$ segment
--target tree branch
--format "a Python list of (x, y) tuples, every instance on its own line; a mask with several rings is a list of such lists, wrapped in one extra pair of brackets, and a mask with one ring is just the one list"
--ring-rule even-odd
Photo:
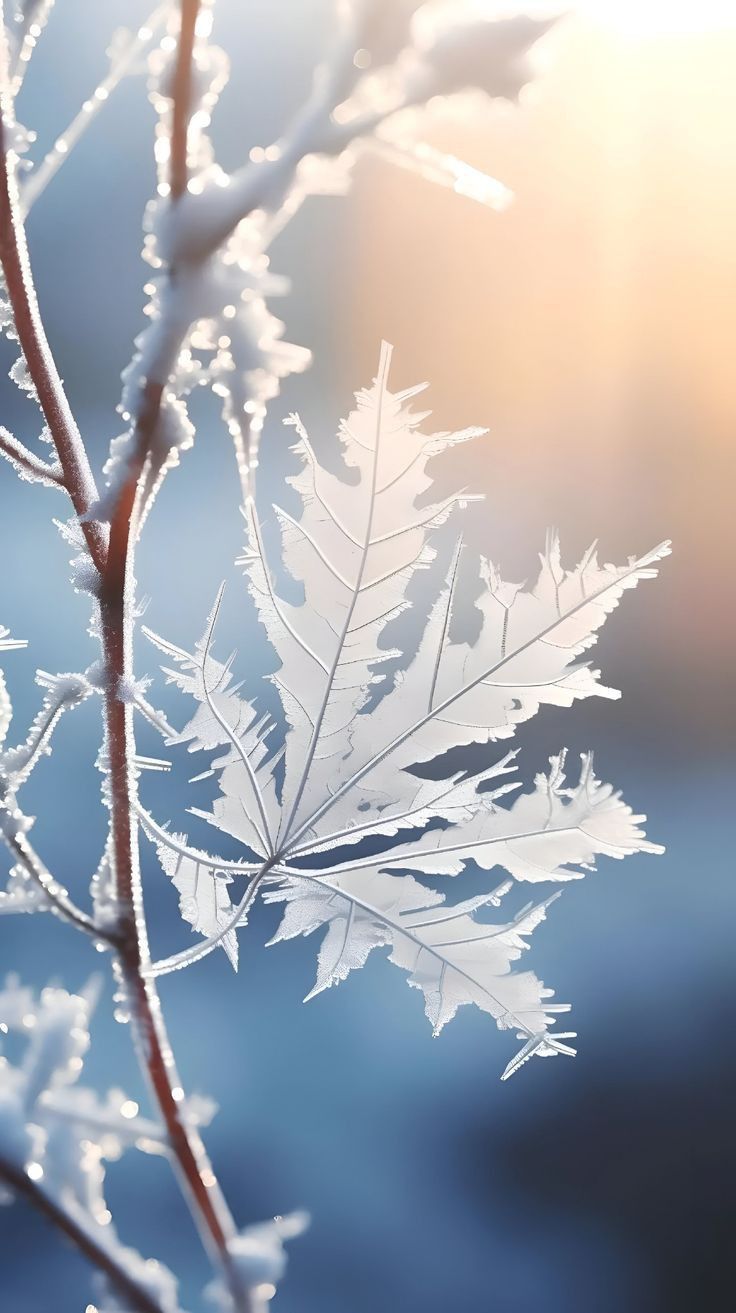
[(79, 1251), (84, 1257), (104, 1274), (128, 1306), (137, 1313), (163, 1313), (161, 1306), (119, 1263), (114, 1253), (105, 1247), (58, 1203), (24, 1172), (0, 1158), (0, 1181), (6, 1184), (14, 1194), (23, 1198), (28, 1202), (60, 1231)]

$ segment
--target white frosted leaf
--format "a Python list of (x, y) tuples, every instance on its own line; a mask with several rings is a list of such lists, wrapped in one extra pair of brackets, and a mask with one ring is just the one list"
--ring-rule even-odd
[[(194, 932), (208, 937), (220, 934), (233, 915), (233, 907), (228, 890), (232, 876), (217, 868), (216, 859), (192, 849), (180, 850), (185, 844), (184, 836), (171, 834), (171, 842), (156, 841), (156, 849), (162, 868), (179, 893), (179, 906), (183, 919), (191, 925)], [(234, 929), (222, 934), (220, 942), (233, 968), (237, 971), (238, 961), (237, 938)]]
[(208, 620), (205, 634), (191, 655), (144, 629), (145, 633), (176, 665), (166, 669), (167, 678), (199, 703), (194, 716), (171, 742), (188, 744), (190, 750), (221, 750), (215, 760), (221, 792), (208, 818), (261, 856), (268, 852), (278, 823), (278, 804), (267, 742), (270, 724), (258, 715), (252, 704), (241, 697), (233, 684), (229, 663), (224, 664), (216, 660), (211, 653), (215, 624), (222, 596), (222, 589)]
[[(178, 740), (218, 753), (211, 762), (220, 793), (206, 818), (260, 856), (261, 872), (201, 854), (211, 901), (220, 894), (214, 872), (248, 876), (243, 909), (257, 888), (286, 907), (274, 940), (322, 932), (314, 994), (345, 978), (381, 946), (424, 994), (427, 1013), (437, 1032), (464, 1003), (474, 1003), (523, 1038), (523, 1048), (507, 1067), (507, 1076), (531, 1057), (570, 1053), (567, 1036), (549, 1029), (559, 1008), (533, 972), (513, 970), (549, 900), (524, 909), (514, 921), (489, 927), (484, 914), (512, 884), (452, 908), (414, 877), (458, 875), (469, 861), (487, 872), (498, 866), (516, 880), (560, 882), (582, 877), (598, 857), (662, 851), (645, 839), (641, 821), (610, 786), (599, 782), (586, 755), (578, 782), (565, 784), (563, 751), (530, 790), (506, 800), (520, 786), (512, 777), (514, 753), (489, 753), (473, 777), (443, 764), (450, 749), (505, 740), (543, 706), (565, 706), (590, 695), (616, 697), (584, 660), (600, 628), (628, 590), (653, 576), (669, 544), (619, 566), (600, 564), (592, 547), (573, 570), (563, 567), (558, 537), (549, 535), (537, 576), (529, 584), (506, 581), (490, 561), (480, 561), (475, 637), (468, 641), (462, 613), (462, 539), (449, 554), (442, 529), (455, 507), (471, 500), (467, 492), (441, 496), (434, 490), (429, 461), (482, 430), (424, 435), (425, 416), (409, 410), (418, 388), (392, 393), (387, 386), (391, 351), (384, 345), (374, 386), (361, 393), (339, 433), (342, 468), (336, 473), (320, 464), (298, 416), (291, 416), (301, 468), (290, 481), (299, 503), (275, 509), (283, 569), (270, 561), (253, 497), (245, 499), (246, 545), (240, 564), (278, 666), (271, 678), (281, 698), (285, 727), (261, 718), (211, 651), (218, 602), (193, 656), (158, 640), (175, 665), (168, 675), (199, 705)], [(207, 941), (154, 966), (163, 973), (197, 959), (235, 933), (241, 905), (226, 898), (197, 923)], [(441, 579), (406, 651), (391, 648), (388, 626), (421, 595), (409, 585), (430, 566)], [(190, 884), (201, 857), (190, 852), (176, 868)], [(374, 852), (339, 860), (366, 840)]]
[(286, 880), (280, 888), (268, 890), (264, 896), (267, 902), (285, 902), (286, 909), (273, 943), (307, 934), (321, 927), (326, 929), (319, 955), (317, 981), (309, 997), (346, 978), (351, 970), (363, 966), (372, 948), (392, 943), (392, 932), (383, 915), (385, 910), (396, 916), (441, 901), (441, 894), (434, 895), (411, 877), (398, 877), (379, 872), (353, 871), (346, 887), (339, 877), (323, 886), (320, 881)]
[[(662, 853), (662, 847), (646, 841), (639, 824), (647, 818), (634, 814), (613, 789), (595, 778), (590, 755), (583, 756), (580, 780), (574, 788), (565, 787), (564, 769), (565, 753), (550, 760), (550, 775), (538, 775), (534, 792), (521, 794), (510, 807), (497, 806), (492, 793), (471, 794), (462, 814), (446, 815), (453, 822), (448, 828), (432, 830), (409, 843), (402, 843), (383, 854), (331, 869), (340, 873), (370, 865), (401, 868), (421, 873), (455, 875), (471, 860), (487, 871), (499, 865), (520, 881), (565, 881), (582, 877), (600, 854), (619, 859), (637, 852)], [(467, 791), (477, 783), (473, 779), (464, 785)]]
[(455, 506), (470, 499), (466, 493), (427, 503), (424, 496), (433, 485), (425, 467), (430, 459), (451, 446), (478, 436), (483, 430), (470, 429), (455, 433), (423, 434), (419, 426), (427, 415), (412, 413), (408, 404), (422, 388), (392, 394), (387, 388), (391, 351), (384, 345), (375, 386), (356, 395), (356, 407), (339, 429), (341, 452), (351, 482), (320, 466), (302, 424), (294, 417), (302, 469), (290, 482), (300, 496), (303, 510), (297, 518), (279, 510), (284, 566), (303, 587), (305, 603), (297, 607), (278, 597), (263, 555), (262, 542), (252, 506), (248, 512), (249, 538), (243, 559), (252, 593), (281, 664), (274, 681), (283, 695), (289, 724), (281, 838), (320, 802), (349, 755), (356, 714), (364, 707), (371, 686), (380, 678), (380, 664), (396, 654), (382, 644), (385, 626), (408, 606), (407, 589), (416, 571), (428, 567), (436, 556), (430, 531), (445, 522)]
[(566, 1009), (546, 1003), (553, 991), (546, 989), (532, 972), (511, 973), (511, 966), (527, 947), (525, 939), (544, 917), (548, 902), (524, 908), (514, 921), (495, 926), (477, 919), (477, 911), (498, 900), (506, 888), (447, 907), (441, 894), (425, 888), (410, 876), (398, 877), (367, 869), (355, 869), (344, 875), (283, 877), (281, 885), (264, 893), (266, 902), (285, 902), (286, 910), (273, 942), (324, 929), (316, 984), (309, 997), (346, 977), (350, 970), (363, 966), (372, 948), (387, 944), (391, 949), (390, 960), (409, 973), (409, 983), (424, 991), (426, 1012), (436, 1034), (455, 1014), (460, 1005), (472, 1003), (492, 1015), (501, 1029), (514, 1028), (527, 1037), (543, 1033), (555, 1013)]

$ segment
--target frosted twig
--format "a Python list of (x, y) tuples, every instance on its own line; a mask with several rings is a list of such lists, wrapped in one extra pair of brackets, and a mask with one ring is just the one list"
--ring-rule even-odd
[(57, 138), (53, 147), (23, 183), (21, 190), (21, 206), (26, 216), (65, 162), (119, 84), (135, 66), (136, 62), (162, 29), (172, 8), (171, 4), (162, 4), (155, 9), (112, 64), (106, 77), (99, 83), (90, 97), (84, 101), (82, 108)]
[(161, 1305), (121, 1266), (114, 1246), (104, 1243), (100, 1228), (84, 1227), (81, 1218), (74, 1217), (36, 1181), (11, 1163), (0, 1157), (0, 1182), (6, 1185), (12, 1192), (28, 1202), (63, 1234), (85, 1258), (107, 1277), (116, 1292), (135, 1313), (165, 1313)]
[(30, 843), (25, 832), (25, 819), (19, 813), (12, 811), (4, 804), (0, 804), (0, 837), (14, 858), (32, 881), (41, 891), (49, 905), (60, 917), (96, 940), (104, 941), (111, 945), (116, 942), (114, 935), (99, 927), (91, 917), (76, 906), (65, 888), (51, 875)]
[(453, 155), (445, 153), (424, 142), (396, 140), (378, 133), (367, 137), (366, 147), (397, 167), (409, 170), (426, 180), (497, 211), (506, 210), (513, 201), (513, 193), (504, 183)]
[(0, 768), (8, 775), (11, 788), (14, 792), (26, 781), (41, 755), (48, 750), (48, 743), (58, 722), (65, 711), (77, 705), (91, 693), (92, 689), (83, 677), (70, 675), (50, 676), (39, 670), (36, 681), (48, 690), (41, 709), (35, 718), (24, 742), (15, 747), (0, 753)]
[(6, 429), (0, 426), (0, 451), (18, 470), (22, 478), (28, 478), (52, 487), (64, 488), (63, 475), (60, 468), (52, 466), (36, 455)]

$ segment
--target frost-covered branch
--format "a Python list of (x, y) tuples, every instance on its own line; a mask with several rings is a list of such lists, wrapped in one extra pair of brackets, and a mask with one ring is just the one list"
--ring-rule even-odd
[[(135, 685), (131, 665), (133, 606), (132, 548), (141, 507), (140, 486), (159, 421), (166, 378), (144, 381), (136, 417), (132, 455), (109, 501), (110, 540), (96, 517), (99, 500), (86, 453), (44, 336), (31, 277), (15, 174), (15, 158), (6, 143), (6, 129), (13, 121), (9, 84), (4, 79), (0, 147), (0, 252), (18, 339), (63, 470), (64, 482), (80, 521), (82, 533), (99, 580), (89, 585), (99, 602), (104, 675), (102, 685), (106, 709), (107, 794), (111, 815), (111, 837), (117, 919), (113, 932), (131, 1015), (138, 1033), (140, 1053), (162, 1113), (178, 1174), (209, 1251), (231, 1292), (237, 1313), (249, 1313), (251, 1302), (228, 1248), (238, 1234), (208, 1162), (200, 1136), (183, 1118), (176, 1092), (181, 1089), (152, 981), (143, 980), (142, 967), (149, 957), (140, 886), (135, 813), (135, 747), (132, 724), (133, 705), (126, 692)], [(15, 854), (31, 865), (35, 877), (49, 884), (26, 850)], [(192, 7), (185, 4), (182, 29), (185, 37)], [(18, 832), (11, 843), (22, 850), (26, 843)]]
[[(141, 1056), (164, 1122), (177, 1172), (204, 1242), (231, 1295), (235, 1313), (251, 1313), (252, 1301), (229, 1251), (237, 1232), (198, 1133), (183, 1119), (177, 1095), (180, 1086), (153, 981), (143, 978), (150, 958), (143, 906), (137, 828), (133, 707), (121, 692), (134, 684), (132, 665), (132, 636), (135, 607), (133, 561), (138, 526), (146, 507), (146, 475), (153, 461), (152, 449), (162, 419), (166, 378), (155, 373), (142, 379), (131, 432), (130, 449), (109, 492), (110, 540), (100, 592), (101, 630), (106, 681), (106, 722), (111, 845), (119, 919), (119, 958), (131, 1019), (136, 1030)], [(183, 140), (176, 148), (186, 152), (186, 136), (192, 110), (190, 91), (194, 31), (199, 5), (183, 0), (173, 92), (172, 123), (182, 124)]]
[[(41, 893), (41, 907), (46, 906), (75, 927), (97, 940), (110, 944), (114, 941), (106, 929), (97, 925), (93, 918), (76, 906), (65, 887), (51, 875), (28, 839), (27, 832), (31, 824), (30, 818), (26, 817), (15, 807), (9, 807), (4, 803), (0, 803), (0, 838), (17, 863), (24, 882), (28, 882)], [(36, 903), (30, 909), (18, 896), (22, 891), (17, 886), (15, 890), (15, 907), (11, 903), (5, 910), (35, 910)]]
[(25, 1171), (4, 1160), (0, 1152), (0, 1184), (10, 1190), (12, 1194), (25, 1200), (54, 1226), (109, 1282), (112, 1289), (123, 1300), (132, 1313), (168, 1313), (163, 1305), (152, 1297), (150, 1293), (132, 1277), (118, 1261), (117, 1248), (105, 1243), (106, 1238), (103, 1230), (85, 1225), (83, 1219), (70, 1213)]
[(49, 743), (54, 730), (64, 713), (86, 699), (92, 692), (92, 688), (84, 676), (72, 674), (51, 675), (39, 670), (36, 678), (39, 685), (46, 690), (43, 703), (32, 724), (25, 740), (17, 746), (0, 752), (0, 788), (4, 785), (14, 793), (27, 779), (41, 756), (50, 751)]
[(39, 482), (47, 486), (64, 488), (63, 474), (59, 466), (52, 465), (40, 458), (15, 437), (5, 428), (0, 426), (0, 451), (16, 469), (21, 478)]
[(23, 211), (26, 216), (73, 151), (122, 80), (136, 68), (144, 53), (163, 28), (173, 8), (169, 2), (156, 7), (135, 34), (130, 34), (123, 43), (110, 48), (111, 65), (108, 73), (98, 84), (69, 124), (56, 138), (54, 145), (42, 161), (26, 178), (21, 189), (21, 200)]

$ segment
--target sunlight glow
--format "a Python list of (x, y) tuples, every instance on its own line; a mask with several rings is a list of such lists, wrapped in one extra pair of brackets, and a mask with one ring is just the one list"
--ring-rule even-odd
[(736, 27), (736, 0), (580, 0), (576, 7), (581, 13), (594, 19), (604, 26), (633, 37), (646, 37), (677, 34), (685, 36), (707, 31), (711, 32)]

